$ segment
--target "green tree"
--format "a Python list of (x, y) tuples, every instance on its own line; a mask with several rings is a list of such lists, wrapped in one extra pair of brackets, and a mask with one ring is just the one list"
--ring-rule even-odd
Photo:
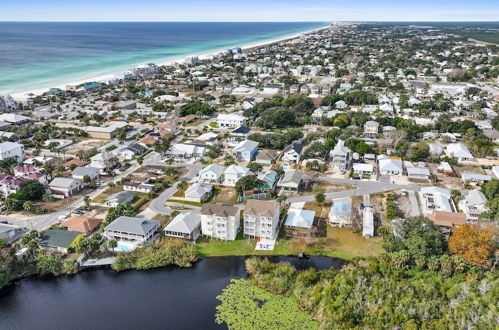
[(316, 202), (321, 203), (319, 204), (323, 204), (325, 201), (325, 196), (324, 192), (319, 192), (315, 194), (315, 198)]
[(385, 242), (384, 245), (385, 250), (389, 252), (395, 252), (404, 250), (408, 252), (411, 258), (415, 259), (419, 257), (430, 258), (428, 257), (442, 255), (446, 250), (446, 242), (439, 228), (431, 221), (425, 217), (420, 216), (418, 217), (413, 217), (397, 223), (394, 226), (394, 233), (389, 236)]
[(45, 186), (38, 181), (36, 180), (26, 180), (22, 182), (21, 183), (19, 192), (23, 194), (27, 200), (33, 201), (36, 200), (41, 200), (42, 198), (45, 193)]
[(238, 194), (238, 195), (242, 195), (244, 191), (248, 190), (253, 189), (256, 187), (260, 184), (262, 184), (262, 181), (257, 178), (256, 175), (249, 175), (239, 179), (236, 183), (235, 188)]
[(61, 257), (54, 255), (46, 255), (40, 252), (35, 258), (35, 263), (37, 272), (42, 275), (49, 274), (58, 275), (62, 274), (63, 270), (63, 260)]

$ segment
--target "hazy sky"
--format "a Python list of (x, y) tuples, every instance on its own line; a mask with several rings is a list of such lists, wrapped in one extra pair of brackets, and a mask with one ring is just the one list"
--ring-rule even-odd
[(378, 21), (382, 20), (397, 21), (499, 21), (499, 0), (430, 0), (411, 1), (397, 0), (346, 1), (332, 0), (248, 0), (244, 1), (212, 0), (180, 0), (176, 1), (164, 0), (47, 0), (0, 0), (0, 21), (151, 21), (326, 21), (365, 20)]

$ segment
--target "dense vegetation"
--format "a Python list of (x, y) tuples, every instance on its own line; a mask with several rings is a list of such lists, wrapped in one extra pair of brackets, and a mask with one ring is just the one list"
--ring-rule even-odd
[(224, 323), (231, 329), (318, 329), (320, 325), (316, 322), (311, 320), (307, 312), (301, 311), (295, 299), (294, 298), (271, 293), (252, 284), (249, 280), (240, 279), (231, 281), (233, 282), (216, 298), (222, 303), (217, 307), (216, 322), (220, 324)]
[(321, 104), (324, 106), (334, 106), (335, 103), (341, 100), (345, 102), (346, 104), (351, 105), (363, 105), (367, 104), (371, 105), (378, 104), (378, 99), (375, 93), (370, 92), (366, 91), (352, 91), (341, 95), (329, 95), (324, 97)]
[[(425, 217), (414, 217), (400, 223), (395, 229), (395, 234), (386, 235), (385, 249), (389, 252), (373, 258), (355, 260), (340, 271), (332, 269), (320, 271), (310, 270), (299, 273), (288, 263), (273, 264), (267, 259), (253, 258), (246, 260), (246, 268), (252, 283), (261, 289), (295, 299), (301, 309), (308, 311), (313, 319), (318, 320), (322, 329), (368, 328), (372, 329), (385, 328), (409, 329), (424, 328), (467, 328), (488, 329), (496, 327), (498, 311), (499, 280), (495, 271), (468, 263), (461, 253), (460, 246), (450, 247), (453, 255), (447, 254), (447, 243), (437, 227)], [(228, 322), (229, 328), (239, 328), (248, 324), (239, 320), (237, 315), (244, 306), (249, 307), (250, 302), (245, 302), (243, 306), (229, 298), (236, 296), (240, 297), (252, 289), (233, 286), (227, 296), (222, 295), (220, 310), (226, 312), (218, 319)], [(491, 237), (476, 226), (478, 240), (473, 239), (473, 246), (478, 250), (493, 243)], [(286, 308), (271, 310), (262, 319), (271, 319), (281, 314), (296, 314)], [(226, 306), (230, 300), (234, 305)]]
[(197, 260), (197, 254), (195, 246), (190, 242), (183, 240), (167, 238), (160, 239), (157, 239), (152, 245), (142, 248), (138, 248), (130, 252), (120, 253), (111, 267), (117, 271), (122, 271), (128, 269), (148, 269), (162, 267), (170, 265), (176, 265), (182, 267), (190, 267), (193, 262)]
[(208, 104), (202, 101), (198, 100), (193, 100), (181, 106), (180, 111), (180, 115), (183, 116), (194, 114), (202, 116), (207, 116), (212, 115), (215, 111), (215, 109)]
[(262, 148), (277, 149), (281, 150), (294, 141), (302, 138), (303, 134), (302, 130), (298, 129), (291, 129), (281, 134), (267, 134), (255, 133), (250, 135), (248, 139), (254, 141), (259, 142), (259, 146)]
[(481, 214), (480, 217), (486, 219), (499, 220), (499, 180), (494, 179), (482, 185), (481, 190), (487, 199), (487, 206), (490, 210), (487, 212)]
[(310, 99), (302, 95), (291, 95), (286, 98), (277, 96), (257, 104), (253, 107), (244, 111), (244, 116), (254, 121), (254, 125), (268, 129), (274, 128), (295, 127), (304, 125), (310, 120), (309, 116), (312, 114), (315, 107)]
[[(445, 265), (435, 271), (415, 268), (408, 264), (394, 264), (388, 257), (359, 262), (350, 265), (341, 271), (331, 269), (318, 272), (312, 269), (298, 274), (292, 266), (286, 263), (272, 264), (266, 259), (251, 258), (245, 265), (253, 283), (259, 287), (271, 292), (294, 297), (301, 308), (310, 312), (313, 318), (318, 320), (324, 329), (357, 328), (494, 328), (496, 323), (499, 282), (494, 273), (465, 273), (466, 269), (449, 274)], [(287, 309), (281, 309), (281, 313), (286, 314)], [(274, 315), (279, 314), (276, 310)]]

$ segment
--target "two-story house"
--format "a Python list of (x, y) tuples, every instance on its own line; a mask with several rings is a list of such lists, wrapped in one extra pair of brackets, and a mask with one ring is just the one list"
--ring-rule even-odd
[(7, 142), (0, 143), (0, 160), (3, 160), (9, 158), (14, 158), (19, 162), (23, 160), (24, 156), (24, 146), (21, 144), (7, 141)]
[(199, 173), (199, 177), (198, 182), (201, 183), (221, 183), (223, 180), (225, 168), (222, 166), (218, 164), (214, 163), (202, 169)]
[(364, 126), (364, 132), (366, 136), (373, 138), (378, 134), (379, 130), (379, 123), (375, 121), (367, 121)]
[(473, 223), (478, 221), (479, 216), (483, 213), (489, 211), (489, 209), (486, 205), (487, 199), (481, 191), (477, 190), (470, 190), (459, 203), (460, 208), (466, 216), (466, 220)]
[(299, 144), (294, 144), (287, 146), (284, 150), (284, 154), (282, 158), (282, 160), (283, 164), (288, 166), (296, 164), (299, 162), (302, 154), (303, 148), (303, 146)]
[(135, 217), (120, 216), (104, 228), (104, 236), (109, 239), (113, 239), (117, 241), (119, 245), (114, 249), (120, 251), (125, 251), (133, 249), (139, 246), (143, 246), (153, 242), (157, 236), (156, 234), (160, 227), (160, 222), (158, 221)]
[(217, 125), (220, 127), (229, 127), (236, 128), (245, 125), (246, 121), (246, 118), (238, 114), (219, 114), (217, 118)]
[(239, 158), (244, 161), (250, 161), (254, 159), (258, 151), (258, 142), (250, 140), (246, 140), (242, 141), (234, 148), (233, 153), (237, 158)]
[(243, 178), (245, 176), (249, 175), (250, 171), (248, 168), (243, 167), (235, 165), (231, 165), (225, 170), (224, 175), (224, 180), (223, 185), (228, 186), (234, 187), (239, 179)]

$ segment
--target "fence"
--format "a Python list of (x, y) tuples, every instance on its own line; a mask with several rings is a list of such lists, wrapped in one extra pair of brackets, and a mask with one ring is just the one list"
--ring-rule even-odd
[(270, 195), (269, 193), (258, 193), (260, 194), (246, 195), (238, 196), (238, 202), (244, 202), (250, 199), (254, 199), (261, 200), (268, 199)]

